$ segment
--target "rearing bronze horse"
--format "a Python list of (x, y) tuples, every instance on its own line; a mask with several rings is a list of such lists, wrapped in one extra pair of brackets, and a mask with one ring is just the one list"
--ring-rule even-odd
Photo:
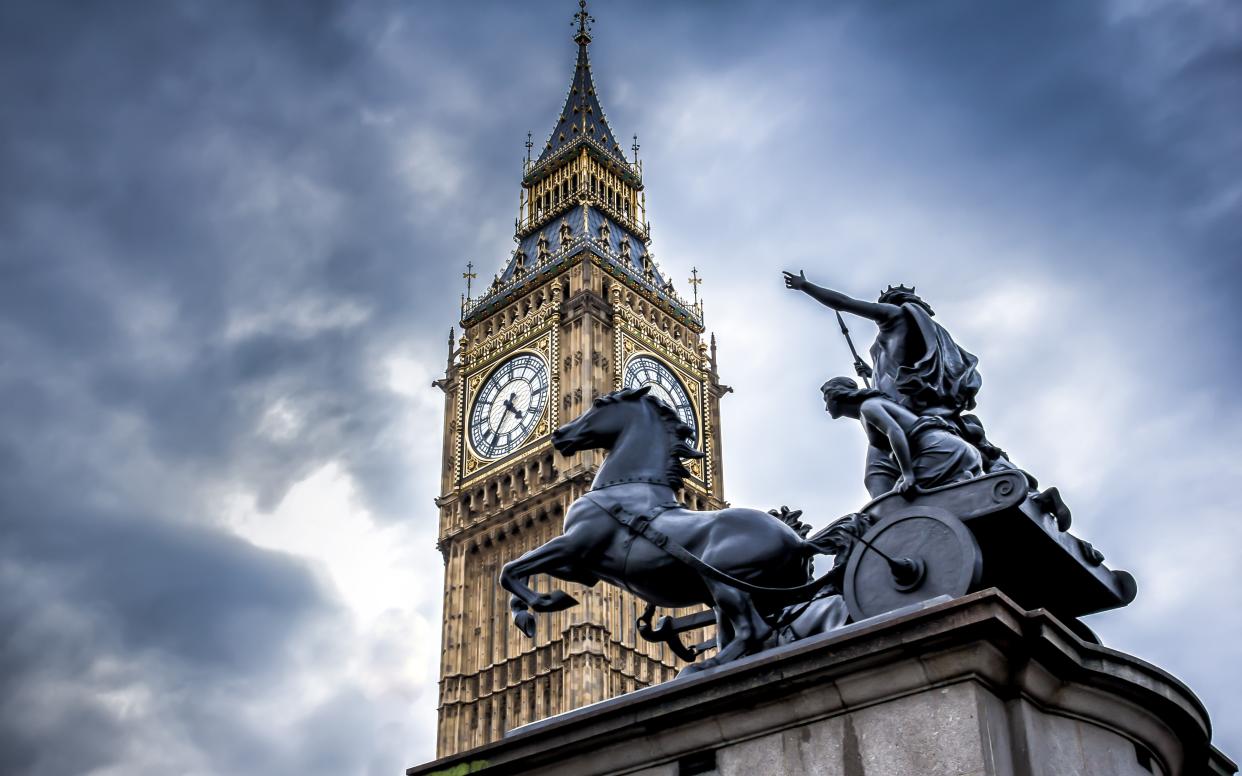
[[(835, 551), (835, 547), (818, 548), (774, 516), (756, 509), (732, 508), (716, 511), (692, 511), (678, 504), (674, 492), (688, 473), (680, 460), (704, 457), (685, 442), (693, 433), (668, 406), (651, 396), (645, 387), (618, 391), (596, 399), (586, 413), (552, 433), (553, 445), (564, 455), (598, 447), (610, 451), (594, 480), (592, 490), (574, 502), (565, 517), (563, 534), (502, 567), (499, 583), (512, 594), (511, 607), (516, 626), (529, 638), (535, 636), (535, 612), (557, 612), (579, 603), (562, 590), (541, 594), (529, 588), (528, 577), (541, 573), (590, 586), (603, 579), (661, 607), (712, 606), (717, 617), (717, 656), (685, 668), (684, 673), (705, 669), (758, 651), (772, 634), (774, 618), (790, 600), (753, 592), (758, 587), (774, 589), (796, 588), (808, 584), (808, 557)], [(685, 549), (701, 564), (682, 562), (647, 537), (623, 525), (616, 514), (643, 516), (654, 530)], [(743, 586), (729, 583), (726, 578), (743, 581)]]

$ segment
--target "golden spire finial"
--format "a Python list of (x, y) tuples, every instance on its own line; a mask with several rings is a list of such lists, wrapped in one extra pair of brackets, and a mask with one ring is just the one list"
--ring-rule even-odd
[(693, 290), (694, 300), (694, 305), (698, 308), (699, 302), (699, 294), (698, 287), (703, 281), (698, 272), (696, 267), (692, 267), (692, 275), (688, 282), (691, 284)]
[(588, 14), (586, 0), (579, 0), (580, 11), (574, 15), (578, 28), (574, 40), (585, 47), (591, 40), (590, 27), (595, 21), (594, 17)]

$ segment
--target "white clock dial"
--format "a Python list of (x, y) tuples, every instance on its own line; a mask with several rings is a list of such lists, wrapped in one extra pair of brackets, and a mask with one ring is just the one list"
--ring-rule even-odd
[(549, 386), (549, 371), (545, 360), (533, 354), (522, 353), (507, 361), (494, 371), (483, 385), (473, 405), (469, 423), (470, 441), (476, 452), (486, 458), (497, 458), (512, 452), (529, 437), (547, 405)]
[(649, 394), (655, 396), (673, 409), (682, 421), (694, 431), (692, 438), (697, 438), (697, 424), (693, 405), (684, 387), (668, 367), (653, 357), (641, 355), (630, 359), (626, 366), (623, 379), (623, 387), (628, 388), (650, 386)]

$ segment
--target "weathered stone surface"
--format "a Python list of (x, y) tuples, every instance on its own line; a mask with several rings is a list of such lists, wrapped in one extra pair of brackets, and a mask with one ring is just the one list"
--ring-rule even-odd
[[(681, 776), (688, 773), (724, 776), (1078, 776), (1189, 776), (1236, 773), (1236, 766), (1211, 746), (1208, 716), (1194, 695), (1173, 677), (1123, 653), (1082, 642), (1044, 611), (1026, 612), (992, 589), (880, 620), (865, 622), (742, 660), (713, 671), (639, 691), (512, 731), (504, 740), (406, 771), (411, 776), (434, 776), (458, 772), (550, 776)], [(685, 769), (678, 763), (700, 753), (715, 753), (715, 770)], [(466, 763), (476, 770), (454, 771)]]
[(846, 717), (847, 733), (851, 724), (856, 730), (862, 762), (868, 773), (918, 773), (924, 776), (955, 776), (985, 772), (978, 731), (977, 685), (960, 683), (906, 696), (889, 702), (872, 705)]

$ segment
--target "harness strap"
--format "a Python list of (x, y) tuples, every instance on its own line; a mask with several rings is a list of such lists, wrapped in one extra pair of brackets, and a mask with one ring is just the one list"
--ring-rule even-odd
[(703, 575), (751, 594), (789, 598), (801, 600), (805, 595), (813, 595), (829, 583), (830, 572), (803, 585), (790, 588), (778, 588), (756, 585), (737, 578), (708, 564), (652, 524), (656, 517), (671, 508), (682, 506), (680, 504), (660, 505), (652, 516), (630, 512), (620, 503), (607, 508), (588, 493), (583, 496), (633, 534), (642, 537), (672, 557), (685, 563)]
[[(629, 586), (629, 560), (634, 540), (641, 536), (654, 543), (658, 542), (660, 537), (667, 539), (667, 537), (650, 526), (650, 522), (669, 509), (683, 507), (679, 502), (671, 502), (656, 506), (651, 516), (640, 515), (626, 523), (622, 523), (630, 532), (630, 536), (624, 541), (625, 553), (623, 567), (625, 574), (624, 587), (635, 595), (639, 594)], [(596, 500), (590, 499), (598, 507), (603, 508)], [(652, 533), (658, 534), (654, 539)], [(662, 544), (656, 544), (662, 548)]]
[(592, 491), (600, 490), (619, 485), (637, 483), (658, 485), (671, 487), (667, 478), (633, 477), (627, 478), (620, 478), (593, 485)]

